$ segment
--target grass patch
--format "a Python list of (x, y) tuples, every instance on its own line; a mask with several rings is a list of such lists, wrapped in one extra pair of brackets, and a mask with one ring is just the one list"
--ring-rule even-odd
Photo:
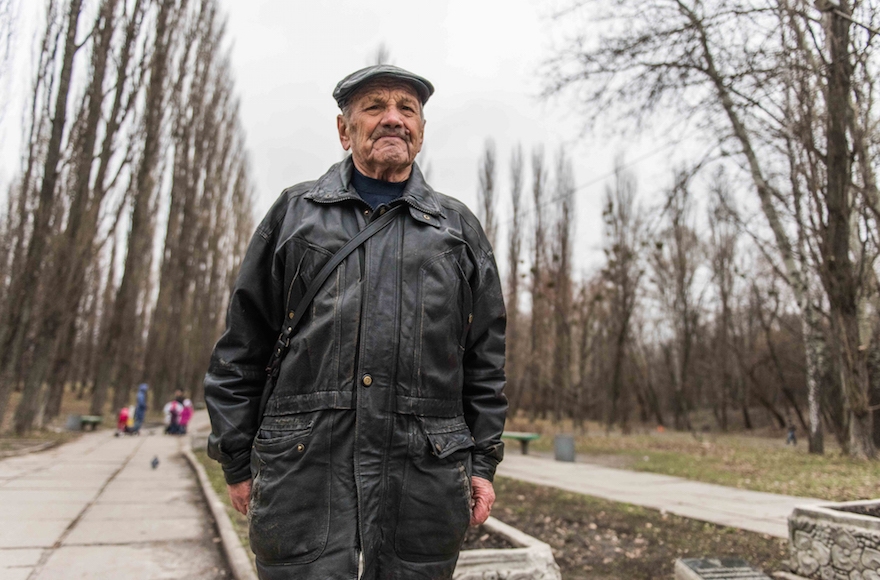
[(492, 513), (501, 520), (549, 544), (566, 580), (643, 580), (672, 577), (675, 559), (683, 557), (740, 557), (768, 573), (786, 568), (784, 562), (788, 555), (787, 540), (714, 525), (631, 505), (612, 502), (501, 477), (497, 477), (494, 484), (498, 498)]
[[(614, 432), (606, 435), (601, 429), (595, 429), (575, 437), (576, 451), (583, 458), (617, 467), (681, 477), (693, 480), (750, 490), (839, 501), (874, 498), (880, 496), (880, 462), (856, 460), (843, 455), (833, 446), (823, 455), (812, 455), (807, 452), (806, 442), (802, 441), (796, 446), (785, 446), (783, 437), (706, 433), (695, 436), (689, 433), (673, 432), (648, 432), (626, 435)], [(530, 430), (542, 433), (542, 437), (530, 445), (536, 451), (552, 452), (554, 435), (557, 430), (548, 424), (518, 425), (519, 430)], [(515, 454), (518, 450), (512, 445), (507, 449)]]
[(196, 458), (204, 467), (211, 485), (217, 495), (223, 503), (234, 529), (252, 562), (254, 566), (254, 555), (249, 546), (248, 533), (248, 521), (246, 516), (233, 509), (227, 492), (227, 488), (222, 469), (219, 463), (208, 457), (204, 449), (192, 450)]

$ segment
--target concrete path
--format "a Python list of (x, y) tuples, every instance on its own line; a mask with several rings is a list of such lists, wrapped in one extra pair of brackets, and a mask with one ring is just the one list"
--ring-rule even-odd
[[(52, 450), (0, 460), (0, 578), (7, 580), (111, 580), (205, 579), (230, 578), (210, 517), (192, 471), (179, 451), (185, 439), (144, 432), (140, 437), (114, 437), (111, 430), (83, 435), (80, 439)], [(154, 457), (160, 460), (156, 470), (150, 464)]]
[(585, 463), (567, 463), (530, 455), (524, 456), (510, 451), (499, 466), (498, 475), (601, 498), (662, 510), (689, 518), (747, 530), (782, 538), (788, 537), (787, 518), (795, 506), (828, 503), (815, 499), (749, 491), (693, 481), (676, 477), (611, 468)]

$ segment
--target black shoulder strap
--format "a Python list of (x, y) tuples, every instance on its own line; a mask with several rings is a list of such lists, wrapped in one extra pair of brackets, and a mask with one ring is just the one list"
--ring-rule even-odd
[(260, 413), (261, 419), (276, 381), (282, 361), (288, 350), (293, 333), (314, 298), (327, 279), (345, 258), (368, 239), (385, 227), (407, 206), (404, 202), (390, 208), (372, 222), (351, 239), (330, 258), (313, 280), (306, 292), (296, 305), (288, 303), (282, 330), (273, 350), (272, 356), (266, 369), (270, 379), (265, 387), (261, 400)]

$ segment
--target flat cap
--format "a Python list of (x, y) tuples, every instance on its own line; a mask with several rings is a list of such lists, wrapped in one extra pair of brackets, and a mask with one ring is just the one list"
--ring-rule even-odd
[(364, 68), (350, 74), (338, 83), (333, 92), (333, 96), (340, 108), (344, 107), (348, 100), (356, 90), (369, 81), (381, 78), (395, 79), (411, 85), (419, 96), (423, 106), (434, 92), (434, 87), (427, 79), (393, 65), (381, 64)]

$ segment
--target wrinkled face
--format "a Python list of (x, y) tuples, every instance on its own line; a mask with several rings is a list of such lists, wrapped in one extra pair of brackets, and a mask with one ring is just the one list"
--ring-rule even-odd
[(425, 122), (422, 116), (421, 104), (417, 93), (406, 84), (370, 84), (354, 95), (342, 114), (337, 119), (340, 142), (346, 151), (351, 150), (356, 167), (367, 176), (388, 181), (402, 181), (408, 178), (413, 161), (422, 146)]

